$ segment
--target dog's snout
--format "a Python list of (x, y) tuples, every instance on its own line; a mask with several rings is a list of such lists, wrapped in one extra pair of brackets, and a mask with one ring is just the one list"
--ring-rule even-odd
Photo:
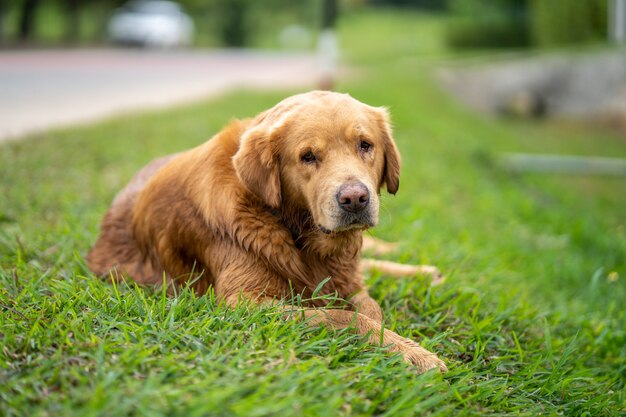
[(353, 213), (357, 213), (366, 207), (369, 203), (370, 198), (368, 189), (364, 184), (357, 182), (358, 183), (345, 184), (341, 186), (336, 196), (337, 201), (342, 210)]

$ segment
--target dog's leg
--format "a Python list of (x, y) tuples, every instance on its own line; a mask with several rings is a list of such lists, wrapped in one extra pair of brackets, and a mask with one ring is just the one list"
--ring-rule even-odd
[(366, 290), (362, 290), (349, 299), (350, 303), (354, 306), (354, 311), (362, 314), (379, 323), (382, 323), (383, 316), (381, 307), (369, 294)]
[[(383, 334), (390, 338), (386, 341), (396, 343), (389, 349), (402, 353), (406, 361), (415, 365), (419, 368), (424, 366), (424, 361), (431, 365), (436, 363), (436, 367), (443, 371), (447, 370), (444, 364), (432, 353), (424, 349), (416, 343), (409, 339), (404, 338), (390, 331), (385, 329)], [(378, 303), (370, 296), (365, 289), (355, 295), (349, 300), (354, 307), (355, 311), (366, 317), (380, 326), (382, 326), (382, 310)], [(435, 356), (434, 360), (429, 354)]]
[(408, 277), (418, 275), (426, 275), (432, 277), (432, 285), (436, 285), (442, 283), (445, 279), (445, 278), (436, 267), (428, 265), (418, 265), (402, 264), (389, 261), (366, 258), (362, 258), (359, 263), (359, 268), (362, 273), (374, 271), (377, 271), (385, 275), (388, 275), (396, 277)]
[(277, 217), (267, 212), (264, 208), (253, 205), (247, 201), (241, 201), (236, 209), (228, 214), (233, 217), (227, 219), (226, 223), (231, 225), (228, 232), (232, 237), (233, 241), (237, 242), (240, 248), (247, 252), (251, 252), (267, 261), (273, 269), (290, 278), (294, 284), (296, 292), (305, 291), (305, 296), (311, 296), (309, 288), (315, 288), (315, 284), (309, 281), (312, 274), (306, 264), (302, 261), (300, 252), (296, 246), (290, 233), (280, 222)]
[[(394, 332), (382, 327), (380, 321), (358, 312), (344, 310), (315, 308), (302, 308), (290, 305), (281, 306), (286, 318), (292, 318), (298, 320), (305, 320), (310, 326), (317, 326), (321, 325), (336, 330), (348, 328), (354, 330), (357, 334), (367, 337), (368, 343), (381, 346), (388, 346), (390, 351), (400, 353), (405, 361), (416, 367), (418, 373), (422, 373), (432, 369), (437, 369), (442, 372), (448, 371), (446, 365), (434, 354), (422, 347), (417, 343)], [(233, 307), (243, 300), (248, 300), (257, 304), (274, 305), (278, 303), (276, 298), (261, 296), (246, 292), (242, 292), (238, 294), (232, 294), (224, 300)], [(376, 301), (370, 300), (377, 306)], [(370, 303), (365, 303), (364, 306)]]
[[(359, 312), (335, 309), (313, 308), (285, 305), (281, 307), (286, 317), (305, 320), (313, 326), (323, 325), (333, 329), (349, 328), (367, 338), (368, 342), (376, 345), (389, 346), (390, 351), (400, 353), (407, 362), (415, 366), (420, 373), (433, 368), (445, 371), (447, 366), (436, 355), (423, 348), (418, 344), (391, 331), (383, 328), (381, 324), (382, 314), (376, 303), (364, 290), (356, 294), (356, 299), (350, 300), (359, 308)], [(230, 249), (221, 253), (229, 254), (223, 258), (214, 285), (216, 295), (233, 307), (243, 300), (247, 300), (253, 303), (273, 305), (290, 293), (290, 286), (276, 273), (262, 267), (256, 258), (251, 257), (236, 245), (228, 244)], [(373, 317), (362, 314), (361, 310)]]
[(383, 328), (379, 322), (360, 313), (343, 310), (321, 309), (306, 309), (293, 312), (312, 325), (323, 325), (336, 330), (350, 328), (360, 335), (366, 336), (369, 343), (375, 345), (388, 346), (390, 351), (400, 353), (405, 361), (415, 366), (419, 374), (432, 369), (437, 369), (442, 372), (448, 371), (446, 365), (435, 355), (410, 339), (405, 338), (390, 330)]
[[(443, 282), (445, 278), (440, 272), (437, 267), (429, 265), (419, 265), (403, 264), (389, 261), (367, 258), (362, 258), (359, 264), (359, 268), (362, 273), (373, 271), (377, 271), (383, 274), (398, 277), (408, 277), (418, 275), (426, 275), (432, 277), (432, 285), (436, 285)], [(385, 255), (396, 251), (398, 244), (384, 241), (370, 236), (364, 236), (362, 248), (364, 252), (377, 256)]]

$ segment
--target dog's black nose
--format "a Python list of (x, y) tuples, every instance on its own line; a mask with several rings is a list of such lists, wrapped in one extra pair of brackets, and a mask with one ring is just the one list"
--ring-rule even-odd
[(364, 209), (369, 203), (369, 192), (367, 188), (364, 184), (357, 182), (358, 183), (345, 184), (341, 186), (336, 196), (337, 201), (342, 210), (353, 213), (356, 213)]

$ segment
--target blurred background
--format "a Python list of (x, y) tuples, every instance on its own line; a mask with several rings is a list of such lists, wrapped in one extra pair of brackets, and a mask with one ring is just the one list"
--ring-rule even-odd
[[(66, 91), (107, 89), (94, 97), (117, 91), (108, 101), (123, 103), (122, 92), (130, 105), (141, 106), (136, 97), (145, 97), (148, 104), (159, 100), (149, 94), (172, 98), (159, 104), (171, 104), (184, 97), (207, 95), (208, 91), (243, 86), (295, 86), (332, 89), (346, 77), (346, 63), (367, 55), (367, 40), (349, 39), (354, 30), (344, 31), (344, 39), (335, 35), (345, 22), (355, 28), (355, 17), (367, 13), (381, 17), (371, 22), (388, 22), (390, 9), (414, 17), (414, 25), (427, 27), (418, 39), (408, 32), (402, 41), (417, 45), (419, 52), (406, 58), (454, 57), (455, 63), (438, 62), (436, 78), (441, 87), (466, 105), (485, 113), (527, 118), (563, 117), (588, 118), (622, 129), (626, 126), (626, 58), (619, 46), (626, 41), (626, 0), (417, 0), (305, 0), (296, 2), (285, 0), (181, 0), (176, 2), (161, 0), (4, 0), (0, 4), (0, 58), (0, 91), (15, 114), (5, 113), (2, 136), (17, 135), (28, 132), (27, 124), (37, 124), (31, 114), (51, 113), (31, 111), (38, 100), (48, 109)], [(65, 63), (67, 86), (47, 77), (50, 71), (36, 79), (35, 71), (58, 70)], [(89, 80), (77, 72), (84, 65), (98, 66), (103, 70)], [(142, 56), (111, 54), (111, 49), (142, 52)], [(58, 51), (54, 54), (18, 55), (20, 51)], [(78, 115), (82, 109), (67, 108), (63, 113)], [(92, 52), (88, 54), (63, 54), (72, 50)], [(189, 54), (161, 55), (175, 50)], [(29, 86), (36, 86), (38, 91), (25, 93)], [(63, 116), (50, 115), (50, 119), (63, 121)], [(86, 101), (77, 95), (73, 102)], [(381, 39), (390, 34), (377, 32)], [(92, 120), (88, 114), (79, 120)], [(157, 87), (168, 90), (157, 94)], [(145, 72), (137, 72), (142, 64)]]
[[(90, 45), (101, 45), (112, 40), (123, 41), (115, 22), (124, 13), (129, 17), (135, 13), (137, 25), (142, 24), (137, 15), (154, 18), (161, 15), (163, 27), (178, 19), (182, 43), (195, 46), (268, 47), (310, 47), (322, 23), (325, 3), (336, 3), (323, 0), (305, 0), (296, 2), (285, 0), (181, 0), (177, 2), (138, 0), (128, 2), (123, 0), (5, 0), (0, 3), (0, 41), (4, 47)], [(622, 0), (495, 0), (487, 2), (476, 0), (348, 0), (336, 2), (343, 13), (349, 13), (355, 9), (367, 6), (385, 6), (408, 7), (445, 14), (451, 17), (445, 36), (448, 44), (456, 48), (546, 47), (607, 42), (608, 38), (624, 40), (624, 26), (610, 21), (609, 14), (624, 14)], [(186, 22), (186, 15), (192, 21)]]

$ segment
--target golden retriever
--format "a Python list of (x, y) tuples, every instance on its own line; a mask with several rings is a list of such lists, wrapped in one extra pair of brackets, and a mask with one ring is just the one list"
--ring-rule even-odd
[(420, 372), (433, 368), (445, 371), (444, 362), (418, 344), (382, 327), (382, 308), (368, 295), (359, 266), (363, 231), (376, 225), (379, 217), (379, 192), (383, 185), (394, 195), (399, 188), (400, 158), (391, 134), (387, 110), (366, 105), (345, 94), (315, 91), (290, 97), (253, 119), (233, 122), (206, 143), (185, 152), (155, 160), (140, 171), (114, 200), (102, 223), (100, 238), (87, 256), (89, 268), (99, 276), (115, 272), (144, 284), (159, 284), (164, 280), (173, 287), (186, 283), (202, 294), (211, 286), (218, 298), (232, 305), (244, 298), (259, 303), (288, 299), (294, 292), (307, 297), (328, 277), (318, 294), (336, 294), (347, 302), (344, 309), (324, 309), (325, 297), (316, 297), (298, 314), (313, 325), (321, 324), (334, 328), (350, 328), (367, 337), (370, 343), (388, 346), (391, 351), (398, 352)]

